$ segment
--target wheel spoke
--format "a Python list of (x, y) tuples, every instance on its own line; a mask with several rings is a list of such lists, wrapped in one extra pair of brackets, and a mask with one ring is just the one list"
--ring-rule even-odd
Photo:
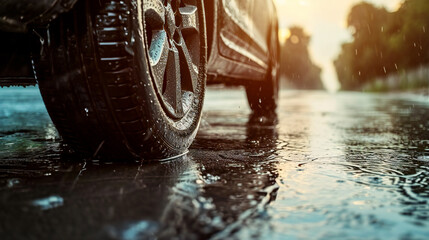
[(158, 29), (158, 30), (162, 29), (165, 23), (165, 9), (162, 1), (160, 0), (144, 0), (143, 2), (144, 16), (145, 14), (146, 23), (151, 26), (152, 31), (153, 30)]
[(182, 23), (181, 30), (185, 32), (192, 31), (198, 32), (198, 18), (197, 14), (198, 14), (196, 6), (188, 5), (187, 6), (179, 8), (179, 11), (181, 15), (182, 21)]
[(179, 53), (182, 78), (182, 89), (188, 91), (195, 92), (196, 86), (197, 88), (198, 76), (198, 69), (196, 65), (194, 64), (190, 53), (183, 38), (182, 36), (179, 44), (177, 44), (177, 48)]
[(165, 15), (166, 19), (165, 18), (166, 23), (165, 27), (170, 35), (171, 37), (174, 33), (176, 28), (175, 21), (175, 16), (174, 11), (171, 4), (167, 4), (166, 8), (165, 6), (166, 16)]
[(164, 83), (164, 79), (163, 77), (165, 73), (166, 69), (169, 52), (168, 41), (167, 35), (165, 31), (154, 31), (152, 37), (151, 46), (150, 44), (149, 53), (150, 57), (149, 59), (155, 76), (158, 89), (162, 91)]
[(167, 101), (171, 106), (174, 110), (174, 111), (177, 116), (183, 116), (182, 95), (181, 79), (180, 68), (180, 62), (179, 53), (176, 47), (174, 46), (169, 50), (167, 64), (167, 70), (165, 74), (166, 82), (165, 91), (163, 95)]

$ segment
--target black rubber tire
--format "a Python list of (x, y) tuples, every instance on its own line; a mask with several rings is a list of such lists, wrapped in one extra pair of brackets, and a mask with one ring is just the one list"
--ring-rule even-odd
[[(173, 158), (184, 154), (194, 139), (200, 122), (206, 79), (207, 49), (203, 1), (195, 1), (198, 8), (200, 49), (198, 64), (198, 81), (189, 110), (179, 119), (170, 117), (163, 106), (154, 82), (153, 72), (149, 64), (148, 41), (144, 21), (143, 6), (137, 6), (133, 0), (100, 0), (98, 1), (79, 1), (72, 11), (61, 16), (50, 24), (46, 30), (38, 29), (38, 34), (44, 41), (40, 55), (35, 61), (40, 90), (48, 111), (64, 142), (78, 153), (88, 157), (115, 160), (142, 159), (155, 160)], [(102, 44), (106, 42), (117, 44)]]
[(268, 38), (270, 57), (268, 65), (268, 69), (266, 77), (264, 81), (254, 81), (250, 82), (245, 86), (246, 90), (247, 99), (250, 107), (254, 114), (259, 115), (270, 115), (276, 112), (277, 107), (279, 91), (279, 74), (280, 52), (279, 54), (280, 49), (278, 37), (278, 26), (276, 25), (272, 27), (271, 35)]

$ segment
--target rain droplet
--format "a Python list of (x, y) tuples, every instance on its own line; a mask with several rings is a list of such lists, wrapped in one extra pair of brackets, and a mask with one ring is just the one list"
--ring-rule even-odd
[(14, 187), (15, 185), (19, 184), (20, 181), (17, 179), (8, 179), (7, 182), (7, 187), (10, 188)]
[(46, 210), (62, 206), (64, 202), (63, 198), (59, 196), (57, 196), (53, 195), (55, 196), (50, 196), (42, 199), (34, 200), (32, 203), (32, 205), (38, 207), (42, 210)]

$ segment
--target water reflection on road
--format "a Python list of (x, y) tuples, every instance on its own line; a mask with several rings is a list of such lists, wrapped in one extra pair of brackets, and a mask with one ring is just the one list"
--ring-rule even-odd
[(188, 155), (179, 160), (156, 164), (124, 163), (103, 163), (97, 160), (76, 159), (65, 151), (35, 89), (14, 89), (0, 89), (0, 229), (1, 239), (16, 238), (80, 238), (121, 239), (169, 238), (192, 239), (210, 238), (217, 239), (233, 238), (312, 239), (318, 238), (357, 239), (424, 238), (429, 234), (428, 226), (429, 222), (429, 98), (410, 95), (377, 95), (354, 93), (329, 94), (321, 92), (282, 91), (278, 116), (261, 117), (250, 115), (243, 90), (208, 90), (204, 114), (199, 133)]

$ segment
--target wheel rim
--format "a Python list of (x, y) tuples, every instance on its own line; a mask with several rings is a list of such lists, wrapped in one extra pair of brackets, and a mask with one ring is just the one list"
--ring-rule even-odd
[(182, 119), (192, 107), (192, 102), (198, 93), (197, 89), (199, 76), (198, 69), (200, 58), (200, 44), (199, 15), (196, 1), (188, 0), (145, 0), (143, 5), (146, 30), (145, 32), (148, 45), (149, 59), (154, 84), (161, 104), (168, 115), (174, 119)]

